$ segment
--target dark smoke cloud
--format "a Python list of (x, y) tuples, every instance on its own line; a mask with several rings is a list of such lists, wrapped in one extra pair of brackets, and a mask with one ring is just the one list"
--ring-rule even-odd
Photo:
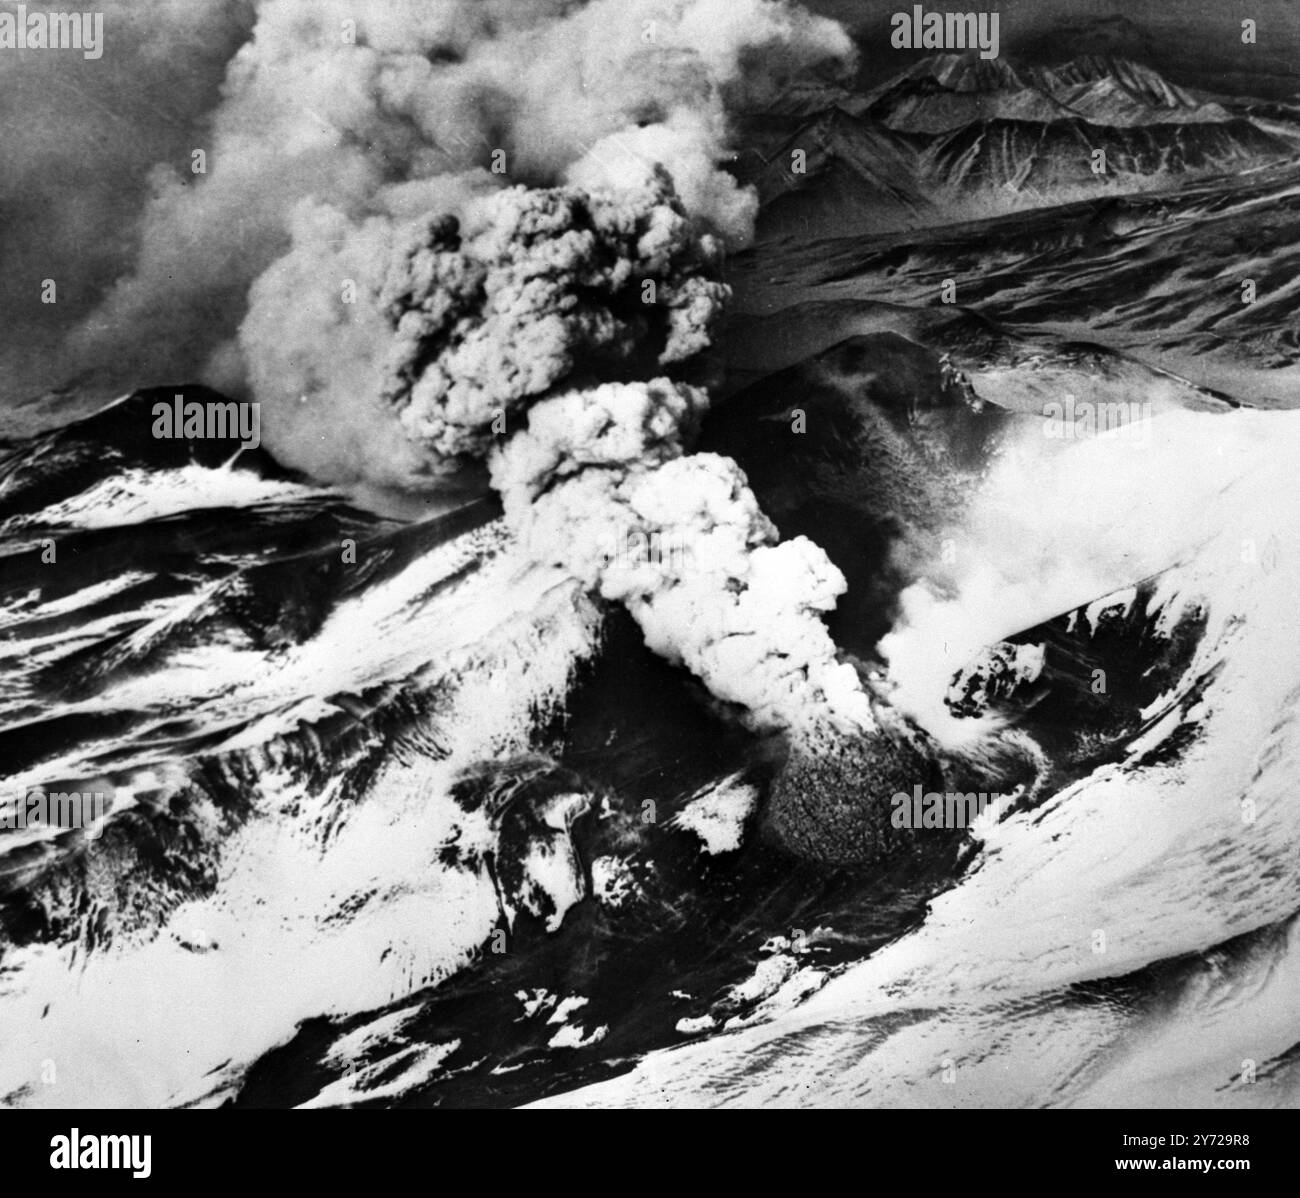
[[(841, 663), (821, 621), (846, 584), (824, 553), (804, 538), (781, 544), (734, 461), (688, 451), (708, 396), (685, 382), (687, 363), (709, 344), (728, 291), (715, 276), (723, 251), (750, 238), (757, 198), (728, 175), (730, 104), (759, 105), (811, 64), (853, 68), (853, 47), (839, 26), (777, 0), (592, 0), (591, 4), (308, 0), (259, 0), (253, 34), (232, 59), (212, 122), (206, 177), (157, 172), (133, 263), (69, 340), (70, 360), (80, 365), (111, 360), (138, 386), (203, 358), (205, 379), (228, 390), (251, 385), (268, 449), (320, 479), (440, 493), (467, 470), (490, 476), (523, 552), (629, 608), (654, 650), (690, 669), (758, 728), (871, 727), (871, 711), (852, 668)], [(668, 556), (622, 554), (629, 537), (673, 547)]]
[[(295, 227), (294, 249), (258, 280), (242, 337), (269, 444), (290, 464), (322, 477), (416, 487), (434, 484), (486, 455), (492, 443), (514, 425), (515, 412), (578, 372), (589, 378), (636, 377), (685, 360), (706, 347), (728, 289), (709, 276), (719, 256), (715, 238), (697, 235), (662, 172), (647, 186), (620, 191), (512, 188), (463, 205), (463, 222), (442, 212), (405, 224), (377, 217), (355, 226), (334, 210), (307, 209)], [(395, 420), (406, 443), (395, 458), (392, 437), (374, 437), (376, 427)], [(318, 285), (321, 278), (357, 290), (354, 305)]]
[[(715, 277), (725, 243), (743, 244), (751, 232), (756, 200), (718, 167), (726, 153), (726, 95), (763, 99), (763, 72), (743, 73), (756, 47), (779, 47), (778, 63), (849, 56), (841, 32), (775, 2), (612, 5), (600, 0), (518, 41), (501, 37), (436, 72), (416, 68), (406, 82), (447, 98), (472, 94), (480, 141), (501, 151), (531, 183), (567, 182), (497, 191), (483, 161), (426, 162), (427, 176), (375, 187), (361, 213), (332, 196), (315, 196), (291, 215), (292, 249), (257, 279), (240, 339), (269, 446), (286, 460), (321, 477), (435, 490), (483, 460), (527, 558), (561, 569), (634, 615), (653, 650), (689, 669), (759, 729), (871, 728), (871, 710), (852, 667), (841, 662), (821, 620), (846, 585), (823, 552), (803, 537), (782, 545), (735, 462), (715, 455), (687, 455), (708, 395), (670, 374), (708, 346), (728, 291)], [(440, 146), (455, 139), (439, 126), (423, 132)], [(629, 542), (668, 551), (627, 554)]]
[[(306, 200), (329, 205), (356, 222), (389, 210), (392, 188), (506, 166), (489, 184), (636, 186), (662, 161), (694, 218), (736, 244), (745, 240), (755, 203), (718, 165), (727, 152), (727, 97), (758, 94), (801, 63), (851, 58), (851, 45), (837, 25), (769, 0), (595, 0), (586, 6), (555, 0), (278, 0), (206, 5), (157, 0), (138, 7), (142, 41), (125, 32), (125, 2), (107, 12), (105, 61), (59, 60), (81, 88), (97, 65), (135, 105), (156, 105), (159, 86), (170, 85), (162, 106), (182, 109), (181, 132), (165, 136), (160, 122), (129, 118), (134, 152), (105, 151), (101, 161), (128, 198), (113, 204), (112, 184), (96, 184), (84, 207), (69, 187), (47, 187), (89, 221), (112, 224), (117, 236), (93, 241), (98, 290), (117, 276), (92, 312), (85, 314), (88, 286), (77, 309), (36, 315), (47, 326), (85, 316), (56, 356), (59, 371), (136, 386), (196, 378), (236, 392), (246, 377), (235, 339), (251, 283), (290, 248), (297, 207)], [(211, 102), (212, 65), (242, 41), (227, 67), (219, 104), (201, 121), (200, 110)], [(37, 240), (66, 242), (79, 227), (50, 216)], [(48, 128), (30, 144), (34, 164), (53, 146)], [(192, 148), (206, 150), (207, 175), (189, 173)], [(138, 160), (162, 146), (164, 161), (148, 174)], [(193, 66), (194, 82), (172, 78)], [(117, 212), (112, 223), (92, 214)]]

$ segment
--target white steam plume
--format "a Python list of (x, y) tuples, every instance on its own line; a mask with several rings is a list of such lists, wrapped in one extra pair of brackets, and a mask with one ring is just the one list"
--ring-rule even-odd
[(604, 598), (621, 602), (640, 625), (652, 650), (698, 675), (718, 699), (744, 707), (751, 725), (812, 733), (829, 723), (846, 732), (872, 727), (872, 714), (853, 667), (837, 661), (835, 647), (820, 618), (846, 589), (843, 576), (820, 549), (802, 536), (781, 544), (735, 461), (711, 453), (684, 457), (682, 439), (707, 405), (705, 393), (658, 378), (648, 383), (614, 384), (549, 397), (530, 410), (529, 427), (492, 455), (491, 475), (526, 551), (534, 559), (565, 568)]

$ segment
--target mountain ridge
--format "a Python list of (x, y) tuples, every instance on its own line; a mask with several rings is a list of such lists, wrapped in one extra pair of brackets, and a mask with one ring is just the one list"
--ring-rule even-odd
[(733, 169), (741, 182), (755, 186), (760, 200), (759, 240), (791, 235), (826, 236), (857, 230), (874, 233), (911, 229), (1099, 196), (1165, 188), (1192, 176), (1237, 173), (1286, 161), (1300, 154), (1300, 123), (1288, 109), (1196, 93), (1170, 82), (1153, 68), (1130, 59), (1092, 53), (1049, 67), (983, 59), (969, 53), (928, 55), (866, 92), (827, 86), (784, 97), (743, 121), (739, 134), (745, 146)]

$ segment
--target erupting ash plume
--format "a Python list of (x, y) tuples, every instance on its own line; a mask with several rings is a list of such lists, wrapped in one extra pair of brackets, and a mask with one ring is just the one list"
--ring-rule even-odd
[[(220, 102), (191, 143), (156, 168), (148, 182), (153, 197), (134, 239), (133, 262), (117, 264), (118, 282), (74, 332), (62, 355), (84, 370), (113, 370), (134, 386), (174, 383), (208, 360), (203, 381), (233, 391), (245, 378), (235, 338), (253, 281), (286, 252), (305, 218), (294, 214), (304, 200), (326, 205), (355, 222), (455, 210), (468, 194), (505, 185), (619, 187), (641, 185), (662, 162), (696, 223), (739, 245), (748, 236), (757, 201), (718, 166), (729, 155), (727, 110), (736, 105), (763, 105), (789, 78), (817, 63), (851, 65), (852, 43), (839, 25), (774, 0), (430, 0), (255, 0), (252, 35), (245, 30), (249, 5), (232, 0), (218, 11), (229, 24), (222, 38), (204, 28), (200, 41), (248, 38), (228, 64)], [(174, 14), (172, 53), (191, 65), (192, 8), (178, 0), (153, 0), (152, 9)], [(337, 295), (342, 281), (322, 275), (312, 283)], [(194, 174), (191, 149), (204, 150), (204, 174)]]
[[(257, 282), (243, 336), (267, 430), (292, 463), (318, 474), (434, 486), (485, 460), (526, 555), (564, 569), (589, 588), (628, 607), (653, 650), (693, 671), (719, 699), (742, 706), (756, 727), (793, 729), (820, 717), (850, 727), (870, 726), (871, 715), (852, 667), (840, 663), (819, 614), (832, 609), (846, 583), (823, 552), (803, 537), (781, 545), (736, 463), (713, 454), (684, 457), (709, 400), (702, 389), (665, 377), (637, 378), (677, 366), (706, 347), (728, 289), (713, 277), (720, 251), (715, 236), (696, 232), (662, 169), (645, 186), (616, 191), (514, 188), (468, 203), (461, 221), (444, 214), (350, 226), (339, 214), (311, 211), (294, 250)], [(357, 270), (359, 322), (331, 295), (312, 305), (297, 302), (311, 277), (336, 259)], [(635, 534), (675, 551), (629, 562), (616, 549)]]
[[(251, 39), (232, 61), (215, 127), (211, 176), (192, 189), (160, 181), (135, 272), (120, 283), (86, 331), (172, 319), (189, 345), (217, 327), (207, 379), (227, 389), (246, 383), (262, 406), (263, 443), (284, 462), (319, 478), (438, 495), (492, 481), (524, 551), (629, 608), (655, 651), (695, 672), (719, 699), (743, 707), (753, 726), (788, 730), (812, 723), (870, 728), (872, 715), (852, 667), (841, 663), (821, 620), (846, 584), (822, 551), (803, 538), (782, 545), (735, 463), (713, 455), (686, 456), (707, 399), (685, 364), (711, 343), (728, 291), (718, 276), (723, 252), (749, 239), (758, 201), (727, 173), (729, 108), (760, 106), (793, 74), (819, 63), (850, 67), (852, 43), (837, 25), (776, 0), (595, 0), (590, 3), (343, 3), (264, 0)], [(247, 298), (236, 337), (175, 293), (193, 273), (175, 260), (176, 246), (214, 275), (197, 281), (212, 297), (235, 292)], [(681, 551), (630, 565), (609, 550), (635, 533)]]
[[(827, 721), (848, 732), (872, 727), (871, 711), (852, 666), (837, 662), (835, 646), (820, 619), (845, 589), (845, 579), (820, 549), (802, 536), (781, 544), (735, 461), (711, 453), (684, 457), (682, 438), (707, 403), (703, 392), (661, 379), (646, 383), (616, 384), (547, 398), (530, 410), (529, 427), (492, 455), (491, 474), (527, 553), (537, 560), (563, 567), (605, 598), (622, 602), (641, 626), (651, 650), (692, 670), (720, 700), (744, 706), (752, 726), (810, 732)], [(618, 550), (631, 536), (640, 544), (668, 546), (670, 552), (624, 555)]]
[[(527, 405), (569, 378), (636, 377), (684, 361), (706, 346), (728, 289), (709, 276), (720, 253), (715, 237), (696, 234), (661, 169), (646, 187), (617, 191), (512, 188), (466, 206), (463, 223), (440, 211), (406, 224), (376, 217), (355, 228), (341, 214), (315, 208), (302, 214), (294, 249), (256, 283), (242, 337), (256, 393), (266, 407), (269, 438), (285, 460), (316, 475), (336, 479), (360, 478), (411, 487), (433, 484), (482, 459)], [(323, 273), (357, 288), (355, 308), (311, 282)]]
[[(583, 185), (485, 192), (490, 180), (481, 172), (380, 188), (363, 220), (318, 202), (295, 213), (293, 249), (256, 282), (240, 338), (270, 444), (288, 461), (316, 475), (435, 490), (485, 461), (526, 555), (564, 570), (635, 616), (653, 650), (696, 673), (719, 699), (740, 706), (753, 726), (793, 730), (819, 719), (858, 729), (871, 726), (871, 713), (852, 666), (841, 664), (819, 616), (832, 608), (846, 583), (821, 550), (803, 538), (782, 545), (735, 463), (715, 455), (685, 456), (708, 399), (703, 391), (666, 376), (709, 345), (729, 290), (716, 278), (725, 240), (743, 241), (753, 214), (753, 199), (717, 168), (725, 133), (719, 88), (736, 74), (742, 45), (756, 34), (731, 24), (740, 41), (726, 53), (700, 28), (703, 49), (657, 48), (653, 27), (625, 60), (639, 66), (621, 88), (649, 88), (665, 120), (607, 133), (568, 173)], [(681, 551), (630, 563), (611, 550), (635, 532)], [(801, 27), (783, 7), (755, 4), (760, 39)], [(644, 8), (676, 17), (673, 41), (712, 3)], [(321, 278), (353, 286), (352, 305), (320, 285)], [(564, 23), (590, 32), (599, 4)], [(604, 120), (628, 103), (627, 94), (603, 100)], [(665, 82), (649, 65), (672, 66)], [(550, 138), (569, 121), (547, 121)]]

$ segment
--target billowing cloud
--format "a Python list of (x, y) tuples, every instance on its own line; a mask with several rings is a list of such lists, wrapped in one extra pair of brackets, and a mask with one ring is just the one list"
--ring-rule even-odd
[[(435, 485), (485, 455), (527, 405), (571, 378), (640, 377), (686, 360), (706, 346), (728, 290), (710, 275), (718, 253), (714, 238), (696, 233), (662, 172), (646, 186), (625, 191), (515, 188), (476, 198), (467, 175), (436, 182), (443, 193), (432, 214), (404, 222), (391, 215), (354, 224), (338, 210), (309, 203), (295, 216), (294, 249), (258, 279), (241, 337), (256, 396), (263, 402), (264, 437), (281, 459), (319, 476), (416, 488)], [(397, 198), (409, 207), (414, 195), (409, 186)], [(434, 202), (426, 186), (419, 202)]]
[[(254, 0), (254, 28), (228, 64), (219, 105), (147, 180), (151, 197), (137, 231), (129, 237), (135, 258), (73, 334), (60, 355), (68, 371), (111, 373), (136, 386), (195, 378), (237, 391), (245, 378), (235, 338), (252, 283), (291, 247), (303, 201), (329, 206), (356, 223), (387, 214), (394, 189), (467, 174), (493, 185), (552, 186), (570, 181), (589, 189), (645, 186), (665, 167), (694, 221), (735, 245), (743, 243), (751, 227), (755, 201), (726, 174), (729, 105), (759, 101), (792, 71), (809, 62), (850, 60), (852, 45), (838, 25), (770, 0), (497, 0)], [(190, 149), (203, 149), (205, 173), (194, 175)], [(247, 27), (227, 17), (231, 37), (244, 37)], [(116, 45), (108, 22), (108, 58)]]
[(688, 668), (757, 727), (791, 729), (817, 718), (860, 729), (872, 720), (852, 667), (840, 663), (821, 620), (846, 585), (824, 554), (803, 537), (782, 545), (734, 461), (688, 452), (707, 402), (693, 361), (712, 342), (728, 291), (718, 277), (723, 253), (750, 238), (757, 200), (727, 173), (731, 112), (764, 104), (814, 62), (851, 66), (852, 46), (839, 26), (778, 0), (449, 0), (374, 0), (257, 0), (252, 34), (230, 61), (198, 175), (180, 163), (156, 170), (135, 260), (69, 342), (74, 363), (112, 361), (136, 386), (193, 376), (202, 359), (206, 381), (260, 401), (264, 444), (283, 461), (321, 479), (439, 494), (490, 476), (524, 553), (562, 569), (634, 615), (653, 650)]
[(781, 544), (735, 461), (713, 454), (682, 455), (708, 399), (697, 389), (658, 379), (646, 383), (614, 384), (552, 396), (530, 409), (529, 426), (492, 455), (491, 474), (526, 553), (535, 560), (562, 567), (607, 599), (622, 603), (641, 626), (650, 649), (696, 674), (719, 700), (739, 706), (746, 721), (762, 729), (861, 731), (874, 725), (871, 709), (852, 666), (842, 663), (821, 619), (846, 589), (844, 577), (819, 548), (802, 536)]

